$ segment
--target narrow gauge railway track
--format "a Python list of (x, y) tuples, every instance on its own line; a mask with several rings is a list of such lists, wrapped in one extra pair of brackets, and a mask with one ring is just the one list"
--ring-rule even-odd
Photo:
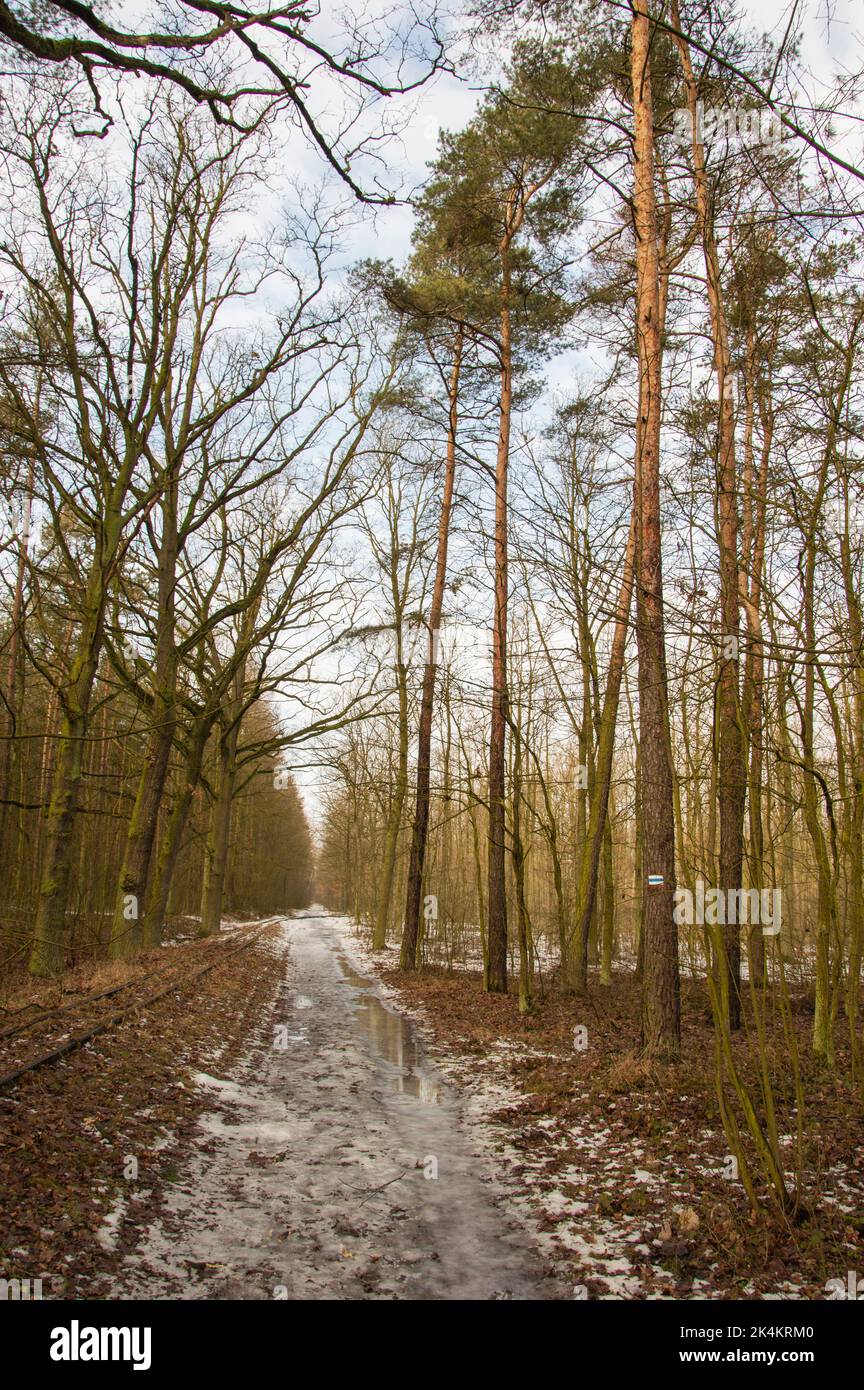
[[(193, 986), (212, 971), (259, 941), (278, 919), (273, 918), (255, 926), (237, 943), (227, 947), (217, 937), (213, 939), (213, 958), (201, 965), (177, 969), (174, 960), (159, 969), (135, 977), (124, 983), (43, 1012), (0, 1033), (0, 1091), (10, 1088), (24, 1075), (55, 1063), (122, 1022), (137, 1010), (148, 1008), (170, 994)], [(134, 997), (124, 1000), (121, 1007), (100, 1008), (99, 1005), (126, 990), (135, 991)], [(11, 1044), (8, 1039), (35, 1030), (35, 1035)], [(19, 1053), (23, 1046), (26, 1055), (9, 1056), (11, 1052)]]

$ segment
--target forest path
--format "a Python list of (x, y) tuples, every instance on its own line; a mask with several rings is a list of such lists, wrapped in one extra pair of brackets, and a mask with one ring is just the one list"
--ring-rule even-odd
[(202, 1117), (176, 1183), (170, 1186), (157, 1219), (122, 1265), (116, 1297), (348, 1299), (547, 1299), (561, 1296), (525, 1240), (507, 1225), (461, 1119), (459, 1097), (426, 1059), (413, 1023), (382, 1000), (374, 982), (356, 973), (341, 946), (345, 922), (312, 913), (285, 921), (276, 948), (285, 954), (284, 981), (267, 1022), (228, 1079), (199, 1076), (212, 1095), (212, 1107)]

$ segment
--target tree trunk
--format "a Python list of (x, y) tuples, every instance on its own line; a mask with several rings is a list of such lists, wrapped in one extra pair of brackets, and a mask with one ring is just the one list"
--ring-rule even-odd
[(598, 733), (594, 788), (586, 834), (582, 844), (577, 891), (577, 916), (573, 937), (577, 944), (575, 990), (582, 995), (587, 988), (589, 926), (595, 911), (599, 864), (607, 817), (618, 706), (632, 598), (637, 526), (637, 510), (634, 498), (616, 613), (603, 706)]
[(637, 327), (640, 379), (639, 470), (637, 626), (639, 666), (639, 707), (643, 813), (643, 858), (646, 876), (643, 909), (644, 961), (642, 1015), (642, 1045), (647, 1056), (676, 1058), (680, 1048), (680, 989), (677, 930), (672, 916), (675, 887), (674, 818), (670, 733), (668, 716), (661, 550), (660, 485), (659, 471), (662, 375), (662, 342), (660, 328), (660, 283), (654, 179), (654, 136), (650, 54), (650, 31), (647, 0), (635, 0), (632, 23), (631, 72), (634, 114), (634, 214), (637, 268)]
[[(18, 695), (23, 696), (21, 674), (21, 659), (24, 604), (24, 592), (28, 550), (30, 541), (35, 460), (31, 455), (28, 472), (16, 571), (16, 577), (10, 621), (10, 636), (4, 699), (6, 719), (6, 727), (0, 754), (0, 856), (5, 856), (5, 843), (16, 738), (22, 705)], [(16, 853), (9, 856), (10, 862), (17, 862), (17, 846)]]
[(532, 990), (532, 966), (530, 946), (530, 922), (527, 905), (525, 885), (525, 849), (521, 829), (521, 752), (516, 750), (515, 757), (512, 818), (513, 826), (513, 845), (512, 852), (516, 897), (518, 933), (519, 971), (519, 1013), (529, 1013), (533, 1007)]
[(400, 830), (407, 789), (408, 757), (408, 707), (407, 674), (399, 638), (397, 665), (398, 697), (399, 702), (397, 772), (394, 794), (389, 809), (381, 883), (376, 906), (376, 917), (373, 932), (373, 950), (383, 950), (386, 945), (386, 936), (391, 904)]
[(141, 915), (146, 898), (159, 812), (164, 791), (176, 727), (176, 683), (175, 608), (174, 599), (177, 553), (177, 511), (176, 482), (171, 481), (162, 506), (163, 528), (160, 547), (158, 579), (159, 611), (154, 670), (152, 724), (127, 833), (108, 954), (116, 958), (130, 955), (140, 948), (142, 935)]
[[(740, 978), (741, 941), (736, 909), (743, 871), (743, 839), (747, 775), (744, 732), (739, 685), (739, 579), (737, 490), (733, 383), (724, 300), (703, 145), (699, 137), (698, 88), (686, 39), (676, 37), (685, 83), (692, 130), (691, 147), (698, 219), (703, 249), (719, 401), (719, 423), (717, 445), (717, 494), (721, 613), (721, 648), (716, 715), (717, 719), (719, 855), (718, 885), (727, 905), (723, 935), (724, 957), (721, 996), (728, 1025), (733, 1030), (741, 1026)], [(676, 30), (681, 30), (678, 0), (671, 0), (671, 21)]]
[(612, 985), (612, 964), (615, 944), (614, 849), (612, 833), (612, 823), (607, 813), (603, 843), (603, 886), (600, 985)]
[(400, 969), (416, 970), (423, 877), (428, 837), (430, 798), (431, 746), (437, 658), (438, 634), (440, 630), (446, 581), (448, 546), (455, 483), (459, 385), (462, 359), (463, 337), (461, 329), (457, 331), (449, 389), (449, 408), (444, 485), (439, 523), (435, 576), (428, 622), (429, 643), (423, 678), (418, 734), (416, 801), (406, 891), (406, 905), (400, 956)]
[(173, 877), (192, 800), (200, 780), (204, 752), (212, 723), (212, 717), (198, 719), (190, 734), (190, 742), (180, 788), (177, 792), (161, 839), (154, 876), (149, 890), (143, 924), (143, 944), (146, 950), (160, 945)]
[(32, 974), (43, 976), (58, 973), (64, 968), (66, 943), (66, 912), (70, 889), (72, 838), (82, 775), (84, 746), (89, 720), (89, 711), (102, 641), (105, 595), (104, 574), (100, 562), (92, 567), (82, 613), (81, 631), (72, 661), (69, 684), (61, 698), (62, 711), (50, 801), (45, 821), (46, 843), (34, 928), (34, 938), (29, 967)]
[[(773, 429), (773, 418), (769, 407), (761, 410), (763, 432), (758, 480), (755, 475), (753, 452), (756, 386), (753, 335), (748, 334), (748, 355), (744, 476), (747, 495), (742, 553), (741, 589), (749, 636), (744, 675), (744, 707), (750, 751), (748, 796), (750, 840), (750, 882), (761, 887), (764, 873), (763, 789), (763, 712), (764, 650), (761, 609), (764, 566), (768, 476)], [(763, 988), (766, 976), (765, 938), (760, 924), (753, 924), (750, 931), (749, 954), (750, 977), (757, 988)]]
[(496, 464), (494, 546), (494, 596), (491, 722), (489, 752), (489, 821), (487, 914), (488, 992), (507, 993), (507, 914), (505, 860), (506, 815), (506, 731), (508, 715), (507, 678), (507, 633), (508, 565), (507, 553), (509, 448), (512, 401), (512, 354), (510, 320), (510, 251), (508, 234), (501, 245), (502, 281), (499, 434)]
[(232, 725), (219, 741), (219, 779), (216, 798), (212, 807), (205, 854), (201, 900), (199, 936), (217, 935), (221, 926), (223, 895), (229, 853), (231, 824), (236, 774), (236, 759), (239, 734), (239, 718)]

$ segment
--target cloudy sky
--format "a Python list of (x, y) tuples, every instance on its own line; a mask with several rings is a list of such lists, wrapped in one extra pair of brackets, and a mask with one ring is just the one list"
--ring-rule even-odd
[[(404, 133), (388, 147), (388, 159), (398, 171), (404, 192), (423, 182), (427, 161), (434, 158), (440, 128), (459, 129), (467, 123), (482, 94), (476, 75), (459, 78), (444, 75), (433, 79), (402, 106), (407, 123)], [(845, 76), (861, 66), (864, 43), (864, 3), (860, 0), (803, 0), (804, 20), (802, 27), (802, 58), (813, 79), (800, 95), (803, 101), (819, 102), (828, 99), (835, 78)], [(410, 208), (403, 206), (378, 212), (375, 218), (364, 219), (354, 241), (358, 254), (391, 255), (398, 260), (407, 255), (411, 226)], [(755, 29), (780, 40), (786, 30), (792, 5), (791, 0), (747, 0), (741, 5)], [(843, 140), (851, 139), (860, 156), (864, 143), (861, 127), (847, 131)]]
[[(402, 131), (386, 145), (386, 175), (391, 187), (399, 189), (404, 200), (421, 184), (427, 171), (427, 162), (434, 158), (440, 129), (461, 129), (469, 120), (484, 92), (475, 72), (461, 77), (438, 75), (410, 97), (389, 104)], [(859, 67), (864, 44), (864, 5), (861, 0), (803, 0), (801, 56), (808, 78), (795, 95), (800, 107), (828, 102), (834, 83)], [(360, 211), (345, 246), (344, 261), (346, 265), (367, 256), (390, 257), (400, 263), (409, 253), (412, 220), (410, 208), (404, 201), (395, 207)], [(779, 43), (789, 22), (791, 0), (746, 0), (742, 7), (757, 32), (765, 32)], [(320, 162), (313, 151), (303, 148), (294, 136), (286, 150), (285, 178), (314, 184), (321, 176)], [(864, 152), (864, 112), (860, 111), (841, 123), (831, 143), (839, 151), (860, 161)], [(577, 351), (562, 353), (546, 367), (550, 386), (568, 387), (579, 370), (590, 370), (590, 363)], [(320, 814), (320, 789), (327, 778), (322, 769), (306, 768), (298, 773), (305, 800), (314, 821)], [(323, 8), (321, 22), (337, 31), (340, 3)], [(395, 7), (379, 0), (386, 13)]]

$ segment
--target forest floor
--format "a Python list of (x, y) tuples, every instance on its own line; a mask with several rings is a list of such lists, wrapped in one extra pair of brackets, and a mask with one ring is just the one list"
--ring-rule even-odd
[[(520, 1016), (517, 997), (485, 994), (480, 973), (429, 968), (408, 978), (396, 970), (394, 952), (372, 954), (366, 940), (354, 940), (363, 968), (379, 973), (392, 1003), (415, 1018), (439, 1068), (460, 1088), (473, 1121), (484, 1132), (486, 1151), (509, 1212), (519, 1217), (560, 1279), (590, 1298), (825, 1299), (827, 1281), (864, 1273), (864, 1112), (861, 1091), (849, 1085), (843, 1016), (838, 1023), (838, 1068), (832, 1073), (809, 1054), (813, 999), (794, 997), (792, 1014), (807, 1105), (801, 1210), (792, 1222), (766, 1207), (758, 1217), (751, 1212), (741, 1181), (734, 1181), (716, 1099), (713, 1025), (705, 986), (689, 979), (682, 984), (682, 1063), (648, 1068), (638, 1062), (640, 990), (631, 972), (615, 972), (611, 987), (592, 981), (589, 999), (565, 1001), (550, 991), (527, 1016)], [(769, 1068), (779, 1082), (778, 1119), (789, 1190), (795, 1190), (795, 1103), (789, 1058), (769, 1006)], [(736, 1062), (762, 1116), (752, 1029), (745, 1026), (734, 1042)]]
[[(133, 1012), (129, 1018), (55, 1064), (27, 1074), (0, 1092), (0, 1278), (41, 1280), (44, 1298), (101, 1297), (121, 1248), (133, 1248), (166, 1194), (179, 1179), (209, 1098), (193, 1079), (199, 1066), (230, 1070), (242, 1055), (280, 985), (285, 970), (276, 921), (257, 943), (206, 975), (191, 993), (182, 991)], [(178, 943), (125, 964), (97, 964), (72, 970), (57, 984), (28, 981), (4, 992), (2, 1022), (6, 1028), (35, 1003), (51, 1008), (162, 966), (197, 968), (203, 954), (233, 950), (234, 933), (226, 932), (218, 941)], [(23, 1039), (0, 1042), (0, 1073), (19, 1063)], [(38, 1039), (30, 1043), (33, 1054), (39, 1051)]]
[[(796, 1016), (808, 1099), (808, 1215), (797, 1222), (751, 1217), (740, 1183), (729, 1182), (713, 1087), (713, 1035), (703, 990), (693, 981), (683, 986), (684, 1064), (648, 1070), (637, 1063), (638, 989), (627, 973), (580, 1004), (549, 995), (525, 1018), (513, 996), (488, 996), (475, 973), (428, 970), (407, 978), (396, 973), (394, 952), (373, 955), (347, 919), (313, 912), (272, 922), (247, 949), (236, 950), (237, 932), (206, 942), (182, 942), (157, 955), (180, 968), (218, 962), (197, 985), (145, 1007), (71, 1055), (0, 1089), (0, 1278), (41, 1278), (48, 1298), (299, 1299), (824, 1298), (826, 1280), (864, 1271), (864, 1121), (858, 1095), (807, 1057), (807, 1001)], [(102, 989), (124, 974), (152, 970), (155, 959), (129, 966), (96, 967), (63, 981), (64, 993)], [(26, 1004), (57, 1002), (28, 984), (19, 999), (5, 995), (3, 1025)], [(0, 1074), (19, 1062), (18, 1039), (0, 1041)], [(753, 1079), (745, 1035), (736, 1043), (743, 1074)], [(574, 1047), (574, 1028), (587, 1028), (587, 1048)]]

